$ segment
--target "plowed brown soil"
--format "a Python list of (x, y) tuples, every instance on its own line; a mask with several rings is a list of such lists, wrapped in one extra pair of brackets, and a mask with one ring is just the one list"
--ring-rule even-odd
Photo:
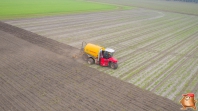
[(78, 61), (82, 60), (72, 58), (72, 55), (80, 51), (70, 46), (58, 42), (38, 35), (10, 25), (0, 22), (0, 110), (7, 111), (42, 111), (40, 110), (53, 111), (180, 111), (181, 105), (177, 104), (172, 101), (145, 90), (143, 90), (131, 84), (127, 83), (91, 68)]

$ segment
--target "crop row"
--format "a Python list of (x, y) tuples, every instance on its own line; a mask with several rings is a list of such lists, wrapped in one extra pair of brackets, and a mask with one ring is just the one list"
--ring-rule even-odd
[[(102, 45), (109, 44), (108, 46), (117, 45), (118, 41), (119, 43), (126, 42), (126, 39), (129, 39), (130, 40), (134, 38), (140, 38), (143, 34), (145, 35), (141, 30), (145, 31), (145, 33), (149, 33), (152, 32), (150, 28), (149, 30), (149, 27), (155, 27), (156, 31), (159, 27), (160, 28), (164, 26), (166, 22), (170, 21), (172, 20), (166, 20), (162, 21), (156, 23), (152, 23), (152, 22), (148, 24), (142, 25), (138, 27), (134, 26), (135, 27), (129, 28), (121, 27), (121, 31), (116, 31), (112, 33), (104, 35), (94, 37), (93, 35), (90, 39), (84, 39), (88, 41), (88, 42), (99, 43)], [(72, 43), (68, 43), (73, 46), (77, 47), (79, 46), (80, 42), (76, 42), (78, 41)], [(115, 43), (110, 40), (116, 40), (116, 43)], [(162, 26), (159, 24), (163, 24)], [(103, 40), (105, 39), (106, 41)], [(162, 23), (164, 22), (164, 24)], [(78, 43), (78, 46), (77, 45)]]
[[(82, 37), (77, 37), (77, 36), (73, 38), (69, 39), (71, 40), (69, 44), (73, 46), (77, 47), (78, 44), (80, 44), (79, 39), (81, 40), (85, 40), (89, 42), (93, 42), (102, 44), (106, 44), (102, 42), (104, 42), (104, 39), (108, 40), (108, 41), (114, 38), (126, 36), (127, 34), (129, 35), (134, 32), (135, 32), (134, 27), (135, 29), (136, 25), (132, 26), (133, 24), (128, 23), (125, 25), (126, 24), (121, 24), (121, 26), (111, 26), (115, 29), (108, 30), (110, 29), (107, 27), (103, 27), (103, 28), (99, 30), (94, 30), (89, 32), (85, 32), (89, 34), (84, 35), (80, 36)], [(66, 40), (70, 38), (61, 38), (66, 41), (68, 41)], [(96, 34), (90, 34), (94, 32)], [(107, 28), (107, 32), (106, 30)]]
[[(155, 42), (157, 38), (158, 39), (162, 38), (162, 39), (173, 36), (175, 32), (179, 32), (189, 27), (188, 25), (188, 27), (184, 27), (184, 29), (179, 27), (184, 26), (190, 23), (183, 23), (185, 24), (181, 24), (180, 26), (174, 26), (173, 24), (172, 28), (170, 24), (170, 26), (166, 26), (166, 28), (164, 29), (159, 30), (161, 31), (149, 31), (149, 35), (146, 36), (145, 34), (144, 37), (145, 35), (148, 39), (147, 40), (143, 39), (145, 42), (146, 43), (148, 43), (148, 41), (151, 41), (151, 44), (154, 40)], [(178, 30), (173, 33), (169, 33), (169, 32), (173, 30), (173, 29), (177, 29)], [(193, 23), (193, 22), (189, 24), (195, 25)], [(134, 46), (136, 45), (132, 44), (130, 44)], [(169, 34), (167, 34), (168, 32)], [(141, 36), (140, 37), (141, 39)]]
[[(106, 44), (107, 46), (107, 43), (105, 43), (106, 41), (102, 43), (102, 41), (100, 42), (100, 41), (96, 43)], [(126, 37), (126, 39), (123, 39), (126, 40), (130, 38), (130, 34), (128, 31), (129, 35), (128, 36), (129, 38)], [(113, 44), (117, 45), (117, 43), (110, 42)], [(127, 35), (123, 33), (123, 35), (121, 36), (125, 36)], [(119, 37), (120, 33), (119, 35), (114, 35), (117, 37)], [(114, 36), (110, 36), (111, 38), (113, 37), (116, 38)], [(156, 31), (156, 32), (160, 32), (158, 31)], [(121, 42), (118, 40), (117, 40), (117, 41)], [(109, 41), (108, 38), (107, 40)], [(138, 30), (137, 32), (139, 32)], [(141, 36), (141, 35), (140, 34), (140, 36)], [(137, 35), (137, 37), (138, 37), (138, 36)], [(98, 38), (99, 38), (99, 37), (98, 36)], [(122, 38), (123, 38), (124, 37), (122, 37)], [(91, 39), (92, 39), (92, 38), (91, 37)], [(105, 37), (105, 39), (106, 39), (106, 38)], [(89, 41), (89, 40), (88, 39), (88, 41)], [(103, 39), (103, 41), (104, 41), (104, 40)], [(126, 41), (124, 41), (124, 42), (125, 42)], [(118, 43), (118, 45), (119, 45), (119, 44)], [(124, 45), (123, 44), (123, 46), (124, 46)], [(116, 47), (116, 46), (115, 45), (115, 47)], [(155, 31), (154, 31), (154, 32), (155, 32)]]
[[(169, 73), (175, 70), (176, 68), (177, 70), (178, 65), (182, 64), (186, 58), (183, 54), (183, 56), (175, 56), (175, 55), (172, 57), (177, 57), (171, 61), (167, 64), (166, 63), (166, 67), (164, 67), (158, 71), (156, 75), (154, 75), (156, 79), (152, 80), (149, 84), (148, 83), (146, 89), (149, 90), (154, 90), (154, 89), (157, 85), (157, 83), (158, 85), (160, 81), (161, 82), (163, 78), (164, 78), (168, 75), (166, 74)], [(196, 49), (197, 46), (195, 44), (193, 47), (189, 47), (189, 49), (185, 49), (186, 51), (187, 56), (189, 54), (190, 54), (191, 51)], [(184, 49), (185, 46), (181, 47), (180, 48), (180, 49)]]
[[(169, 98), (174, 98), (174, 95), (176, 95), (176, 93), (180, 92), (182, 88), (180, 87), (183, 87), (187, 82), (195, 73), (193, 69), (196, 68), (197, 61), (193, 59), (190, 60), (182, 66), (180, 70), (178, 70), (173, 74), (172, 74), (171, 78), (161, 85), (161, 87), (159, 87), (156, 91), (157, 94), (168, 97)], [(190, 66), (192, 67), (189, 67)]]
[[(164, 56), (163, 53), (164, 53), (165, 54), (171, 53), (173, 51), (178, 47), (185, 43), (187, 41), (182, 40), (180, 43), (175, 46), (163, 51), (163, 52), (162, 54), (158, 55), (153, 58), (149, 59), (153, 61), (151, 62), (154, 62), (163, 58)], [(148, 61), (149, 62), (145, 62), (147, 63), (143, 65), (137, 69), (132, 71), (133, 72), (127, 72), (130, 74), (125, 74), (125, 76), (121, 79), (127, 80), (125, 79), (131, 78), (131, 76), (135, 74), (140, 72), (141, 71), (146, 67), (150, 66), (150, 62)], [(184, 37), (189, 40), (191, 39), (186, 37)], [(179, 38), (179, 35), (176, 37)]]

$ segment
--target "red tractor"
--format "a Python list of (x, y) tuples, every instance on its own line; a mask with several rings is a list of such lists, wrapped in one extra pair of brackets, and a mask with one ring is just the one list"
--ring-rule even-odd
[(110, 48), (106, 48), (96, 45), (90, 43), (86, 44), (84, 41), (82, 44), (82, 49), (84, 53), (83, 55), (83, 59), (87, 61), (89, 65), (90, 64), (94, 64), (93, 63), (103, 66), (108, 66), (112, 68), (113, 69), (117, 69), (118, 65), (117, 63), (117, 59), (114, 58), (113, 55), (115, 51), (114, 50)]

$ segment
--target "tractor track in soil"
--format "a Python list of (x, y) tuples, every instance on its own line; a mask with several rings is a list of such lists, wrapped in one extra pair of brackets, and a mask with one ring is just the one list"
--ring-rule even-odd
[(0, 69), (2, 72), (0, 75), (0, 81), (1, 85), (0, 89), (0, 107), (4, 110), (24, 111), (27, 110), (31, 111), (40, 110), (73, 110), (71, 111), (80, 110), (119, 110), (117, 111), (126, 110), (135, 110), (142, 111), (146, 110), (159, 111), (159, 110), (168, 111), (172, 110), (179, 111), (181, 106), (168, 99), (156, 95), (148, 91), (139, 88), (131, 84), (127, 83), (91, 68), (88, 67), (80, 63), (72, 57), (71, 51), (77, 52), (77, 49), (72, 47), (27, 31), (7, 24), (0, 21), (0, 31), (1, 35), (0, 48)]

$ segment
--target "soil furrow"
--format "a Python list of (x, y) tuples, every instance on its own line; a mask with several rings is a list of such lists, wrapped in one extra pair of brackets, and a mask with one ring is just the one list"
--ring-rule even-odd
[[(41, 106), (38, 105), (38, 102), (39, 104), (43, 104), (43, 101), (37, 97), (36, 93), (32, 92), (28, 90), (26, 88), (31, 89), (31, 88), (28, 88), (30, 86), (32, 87), (32, 85), (30, 85), (28, 86), (28, 83), (31, 81), (28, 82), (24, 84), (21, 83), (26, 81), (26, 80), (25, 78), (28, 78), (26, 76), (24, 78), (19, 78), (18, 80), (20, 81), (16, 81), (17, 78), (20, 77), (19, 75), (18, 77), (10, 75), (10, 73), (16, 73), (17, 72), (18, 73), (17, 69), (14, 70), (9, 70), (9, 71), (3, 70), (4, 72), (7, 73), (7, 75), (4, 75), (4, 77), (6, 77), (8, 79), (9, 78), (10, 81), (11, 81), (10, 86), (15, 86), (15, 88), (12, 88), (12, 89), (16, 89), (13, 92), (20, 94), (21, 96), (16, 95), (16, 97), (19, 97), (18, 99), (21, 100), (23, 98), (24, 99), (23, 101), (26, 103), (25, 108), (26, 106), (33, 104), (37, 106), (34, 106), (34, 108), (36, 108), (36, 109), (42, 109)], [(23, 96), (22, 98), (21, 96)], [(36, 103), (34, 103), (36, 101)], [(31, 108), (30, 106), (29, 108)], [(12, 78), (15, 77), (15, 78)], [(27, 95), (28, 95), (28, 98)], [(21, 99), (20, 98), (21, 97)], [(29, 98), (29, 97), (31, 97)], [(32, 98), (30, 99), (30, 98)], [(12, 66), (13, 67), (13, 66)], [(8, 75), (9, 74), (9, 75)], [(10, 75), (10, 76), (9, 75)]]
[[(3, 91), (7, 90), (7, 92), (3, 92), (4, 99), (5, 98), (9, 99), (6, 101), (10, 101), (11, 107), (10, 105), (9, 110), (14, 104), (14, 108), (15, 107), (19, 110), (24, 111), (29, 110), (33, 111), (31, 107), (29, 106), (30, 104), (25, 103), (28, 102), (27, 98), (22, 95), (21, 94), (15, 87), (12, 87), (14, 86), (9, 83), (14, 81), (9, 81), (1, 80), (5, 82), (4, 83), (3, 87), (1, 87), (2, 92)], [(18, 102), (20, 101), (26, 101), (24, 102)], [(15, 92), (15, 94), (11, 94), (14, 92)]]
[[(1, 110), (6, 111), (11, 110), (12, 111), (12, 110), (16, 111), (20, 111), (14, 106), (12, 106), (14, 105), (10, 102), (4, 97), (2, 96), (4, 95), (0, 94), (0, 99), (1, 97), (0, 102), (1, 100), (0, 104), (2, 104), (0, 106)], [(2, 91), (2, 93), (3, 93), (3, 92)]]

